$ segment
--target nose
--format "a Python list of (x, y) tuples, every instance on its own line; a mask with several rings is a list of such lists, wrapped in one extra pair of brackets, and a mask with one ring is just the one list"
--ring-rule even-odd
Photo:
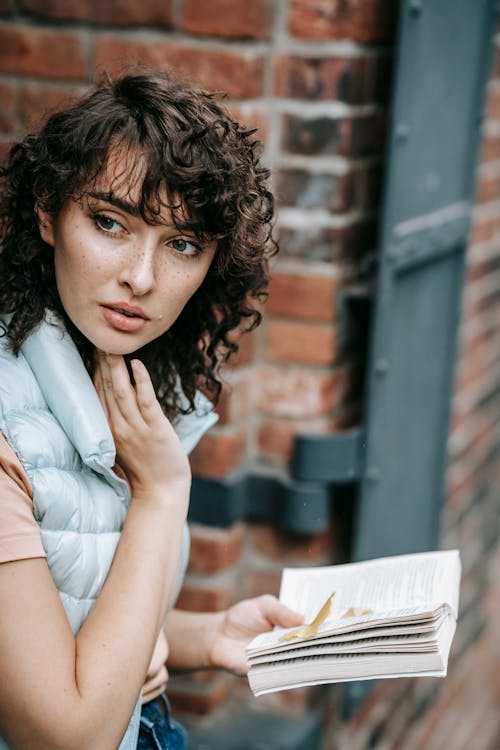
[(132, 292), (134, 296), (143, 296), (153, 289), (155, 282), (154, 255), (154, 251), (152, 247), (147, 245), (130, 249), (130, 254), (120, 271), (119, 278), (120, 284), (128, 287)]

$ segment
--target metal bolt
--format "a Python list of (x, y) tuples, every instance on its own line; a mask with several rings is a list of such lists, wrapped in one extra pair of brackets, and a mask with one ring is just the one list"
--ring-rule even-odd
[(401, 141), (406, 141), (408, 138), (410, 133), (410, 129), (408, 125), (404, 123), (400, 123), (396, 126), (395, 133), (396, 140)]
[(374, 369), (376, 374), (379, 375), (386, 375), (389, 369), (389, 365), (388, 361), (384, 358), (380, 358), (375, 362), (375, 366)]
[(409, 8), (410, 14), (414, 15), (415, 16), (419, 15), (422, 11), (423, 7), (423, 3), (422, 0), (410, 0), (409, 4)]
[(367, 468), (366, 473), (366, 477), (367, 481), (371, 483), (375, 483), (379, 481), (380, 477), (380, 472), (378, 468), (374, 466), (371, 466)]

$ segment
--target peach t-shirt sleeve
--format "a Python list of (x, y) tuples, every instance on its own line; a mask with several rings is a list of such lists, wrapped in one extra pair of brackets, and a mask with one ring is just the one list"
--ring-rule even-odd
[(10, 562), (23, 559), (46, 556), (41, 540), (40, 530), (33, 514), (32, 490), (28, 477), (15, 453), (6, 441), (4, 435), (0, 432), (0, 563)]

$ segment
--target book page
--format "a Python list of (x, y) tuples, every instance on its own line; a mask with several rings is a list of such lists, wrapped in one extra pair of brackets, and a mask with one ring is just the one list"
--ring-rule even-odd
[(329, 620), (339, 619), (350, 608), (367, 608), (378, 614), (404, 608), (415, 608), (429, 611), (446, 602), (456, 616), (458, 607), (458, 594), (455, 590), (458, 579), (459, 563), (458, 552), (454, 550), (447, 552), (422, 553), (413, 555), (396, 556), (346, 565), (311, 568), (284, 568), (279, 598), (286, 604), (304, 613), (307, 619), (314, 616), (323, 602), (335, 591), (335, 596), (332, 602)]
[[(328, 616), (318, 629), (318, 635), (369, 627), (377, 623), (385, 623), (394, 618), (413, 622), (426, 617), (436, 617), (443, 607), (457, 617), (460, 573), (459, 551), (453, 550), (390, 557), (345, 565), (305, 568), (284, 568), (279, 598), (290, 607), (304, 614), (306, 623), (312, 621), (325, 601), (334, 593)], [(270, 633), (260, 635), (249, 645), (248, 652), (278, 644), (283, 630), (276, 629)], [(353, 612), (359, 615), (359, 610), (367, 612), (359, 616), (351, 616)]]
[(441, 608), (435, 618), (416, 622), (413, 618), (409, 621), (399, 620), (397, 625), (382, 625), (378, 622), (362, 623), (353, 628), (345, 626), (344, 631), (337, 627), (329, 627), (327, 633), (321, 632), (315, 637), (301, 641), (296, 640), (287, 642), (279, 641), (276, 636), (277, 630), (260, 634), (247, 649), (247, 654), (251, 664), (254, 660), (256, 655), (284, 654), (289, 651), (302, 647), (327, 644), (333, 645), (351, 641), (382, 637), (394, 641), (401, 636), (426, 635), (433, 637), (441, 626), (447, 616)]
[(251, 688), (255, 695), (259, 695), (277, 690), (287, 689), (330, 682), (342, 682), (351, 680), (425, 676), (445, 677), (447, 670), (448, 656), (456, 624), (453, 615), (449, 615), (442, 624), (436, 634), (438, 649), (432, 652), (423, 650), (407, 652), (387, 653), (376, 652), (372, 653), (317, 654), (309, 655), (304, 658), (289, 658), (261, 663), (250, 668), (248, 677)]

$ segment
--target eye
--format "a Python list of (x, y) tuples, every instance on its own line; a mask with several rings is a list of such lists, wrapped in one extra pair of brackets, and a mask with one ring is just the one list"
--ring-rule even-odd
[(195, 256), (201, 253), (202, 250), (200, 246), (182, 237), (171, 239), (169, 244), (177, 253), (188, 256)]
[(100, 230), (105, 232), (109, 234), (118, 234), (123, 228), (121, 224), (117, 221), (110, 217), (104, 214), (98, 214), (94, 216), (94, 220), (97, 226)]

